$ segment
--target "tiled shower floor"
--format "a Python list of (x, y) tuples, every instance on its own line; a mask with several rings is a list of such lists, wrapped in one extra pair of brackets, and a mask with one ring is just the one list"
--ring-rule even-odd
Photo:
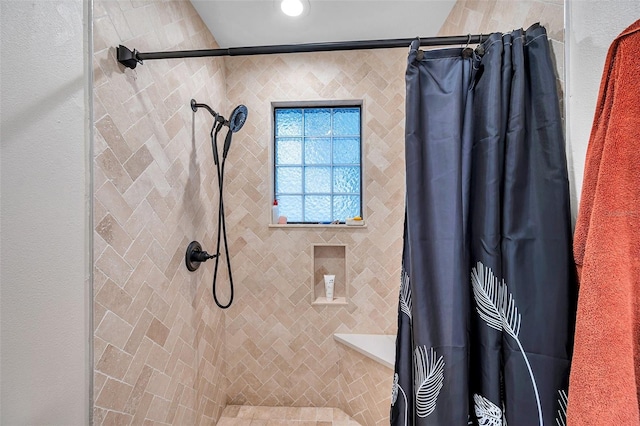
[(360, 426), (360, 424), (351, 418), (340, 409), (334, 408), (292, 407), (276, 407), (242, 406), (232, 405), (226, 407), (222, 414), (217, 426)]

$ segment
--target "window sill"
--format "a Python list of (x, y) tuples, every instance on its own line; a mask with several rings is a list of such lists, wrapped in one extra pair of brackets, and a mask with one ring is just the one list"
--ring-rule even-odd
[(355, 225), (337, 224), (269, 224), (268, 228), (294, 229), (297, 228), (321, 228), (344, 229), (360, 229), (367, 228), (367, 224), (353, 226)]

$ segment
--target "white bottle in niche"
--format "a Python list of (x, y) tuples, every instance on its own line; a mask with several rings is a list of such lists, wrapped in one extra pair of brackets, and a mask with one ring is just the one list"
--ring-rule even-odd
[(278, 202), (276, 198), (273, 203), (272, 210), (272, 222), (273, 224), (277, 224), (279, 219), (279, 211)]
[(334, 297), (334, 287), (335, 275), (324, 275), (325, 291), (327, 301), (333, 301)]

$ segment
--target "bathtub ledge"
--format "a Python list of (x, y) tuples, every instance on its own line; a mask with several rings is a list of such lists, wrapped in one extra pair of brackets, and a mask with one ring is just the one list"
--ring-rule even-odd
[(391, 369), (394, 369), (395, 359), (395, 345), (396, 335), (370, 334), (341, 334), (335, 333), (333, 339), (362, 354)]

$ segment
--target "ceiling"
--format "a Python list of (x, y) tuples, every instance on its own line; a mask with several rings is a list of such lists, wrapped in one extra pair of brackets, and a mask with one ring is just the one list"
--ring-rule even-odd
[(397, 0), (376, 1), (360, 0), (335, 1), (331, 0), (303, 0), (306, 9), (301, 16), (294, 18), (286, 16), (280, 11), (280, 0), (190, 0), (218, 43), (222, 48), (341, 41), (389, 39), (436, 36), (456, 0), (415, 0), (411, 1)]

